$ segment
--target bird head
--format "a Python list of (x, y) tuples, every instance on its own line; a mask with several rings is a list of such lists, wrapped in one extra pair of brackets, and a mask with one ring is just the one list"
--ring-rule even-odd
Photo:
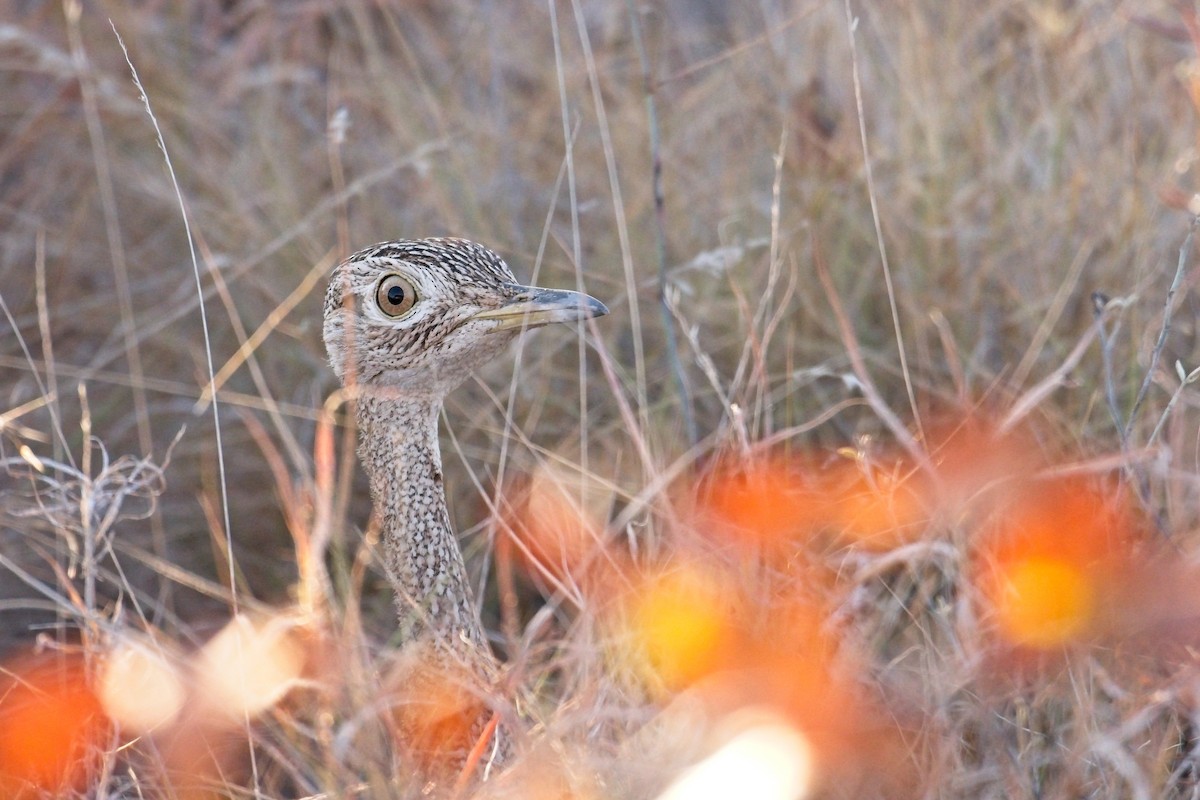
[(519, 285), (506, 263), (493, 251), (463, 239), (436, 238), (382, 243), (355, 253), (335, 269), (325, 300), (323, 336), (331, 363), (340, 380), (363, 389), (378, 388), (401, 394), (441, 398), (476, 369), (497, 356), (523, 329), (559, 322), (572, 322), (608, 313), (603, 303), (583, 293)]

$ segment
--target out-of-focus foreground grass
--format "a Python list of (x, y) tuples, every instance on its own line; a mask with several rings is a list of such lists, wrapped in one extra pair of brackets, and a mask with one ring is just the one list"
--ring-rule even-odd
[[(0, 21), (0, 618), (0, 792), (7, 796), (417, 796), (422, 790), (394, 729), (394, 615), (355, 465), (320, 340), (320, 302), (328, 268), (355, 248), (387, 238), (458, 234), (494, 246), (525, 280), (586, 288), (613, 309), (585, 338), (541, 330), (450, 398), (443, 430), (449, 503), (509, 671), (491, 703), (518, 734), (516, 765), (482, 787), (466, 774), (460, 793), (510, 797), (1195, 797), (1200, 790), (1197, 527), (1196, 275), (1188, 224), (1197, 179), (1200, 23), (1189, 3), (1049, 0), (850, 2), (790, 1), (553, 2), (46, 3), (9, 0)], [(197, 288), (176, 193), (114, 29), (139, 74), (176, 173), (195, 245), (217, 379), (225, 471), (219, 470)]]

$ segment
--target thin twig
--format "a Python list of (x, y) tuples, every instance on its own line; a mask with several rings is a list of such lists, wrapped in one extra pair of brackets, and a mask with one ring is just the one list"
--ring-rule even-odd
[(94, 489), (91, 459), (93, 447), (92, 434), (92, 422), (85, 383), (80, 382), (77, 386), (80, 407), (81, 457), (80, 469), (82, 476), (79, 486), (79, 514), (83, 552), (82, 570), (84, 582), (83, 604), (88, 629), (95, 623), (96, 538), (94, 502)]
[[(287, 297), (277, 304), (254, 332), (243, 340), (237, 351), (227, 360), (217, 372), (213, 382), (205, 386), (192, 410), (196, 414), (202, 413), (211, 401), (215, 392), (220, 390), (223, 386), (253, 354), (268, 336), (275, 331), (297, 305), (309, 296), (313, 289), (327, 274), (336, 261), (336, 251), (331, 250), (315, 263)], [(218, 277), (215, 265), (210, 268), (218, 287), (219, 294), (227, 292), (224, 280)]]
[(1097, 291), (1092, 294), (1094, 320), (1101, 347), (1102, 368), (1105, 390), (1106, 403), (1118, 434), (1122, 451), (1127, 451), (1128, 445), (1127, 430), (1122, 419), (1117, 399), (1113, 372), (1112, 355), (1113, 344), (1120, 327), (1120, 321), (1118, 317), (1111, 335), (1107, 329), (1106, 318), (1109, 309), (1122, 303), (1115, 303), (1102, 293)]
[(1181, 382), (1179, 387), (1173, 392), (1166, 408), (1157, 423), (1146, 443), (1147, 450), (1153, 447), (1172, 412), (1187, 387), (1200, 379), (1200, 368), (1195, 369), (1189, 373), (1185, 374), (1177, 362), (1178, 371)]
[(28, 367), (41, 397), (48, 398), (46, 407), (49, 414), (56, 439), (61, 447), (65, 458), (74, 468), (75, 462), (66, 439), (58, 411), (57, 393), (48, 389), (39, 371), (39, 365), (49, 373), (54, 364), (39, 362), (33, 358), (27, 341), (17, 324), (16, 320), (1, 291), (0, 293), (0, 311), (6, 319), (22, 353), (23, 358), (0, 355), (0, 366), (9, 366), (17, 368)]
[[(564, 154), (571, 221), (571, 231), (572, 239), (571, 258), (576, 278), (576, 289), (582, 293), (582, 245), (579, 215), (578, 190), (575, 172), (574, 147), (578, 130), (578, 122), (572, 130), (560, 36), (554, 0), (549, 0), (550, 19), (555, 57), (556, 76), (560, 105), (560, 115), (564, 138)], [(578, 340), (581, 419), (586, 413), (585, 369), (586, 346), (582, 336)], [(580, 442), (580, 462), (586, 464), (588, 456), (588, 438), (581, 435)], [(637, 319), (637, 308), (633, 306), (633, 320)], [(510, 387), (510, 394), (516, 383), (515, 378)], [(635, 299), (631, 293), (631, 305)], [(540, 260), (535, 267), (540, 269)], [(640, 324), (634, 321), (635, 328)], [(539, 257), (543, 251), (539, 249)]]
[(848, 316), (843, 307), (823, 256), (818, 248), (814, 246), (814, 260), (818, 276), (838, 325), (845, 349), (864, 396), (871, 408), (880, 418), (896, 439), (913, 458), (919, 464), (931, 471), (928, 458), (911, 434), (883, 399), (866, 367), (858, 340)]
[(1098, 332), (1094, 326), (1088, 328), (1064, 361), (1046, 377), (1030, 389), (1016, 401), (997, 428), (997, 433), (1004, 433), (1010, 430), (1022, 420), (1043, 400), (1062, 384), (1067, 374), (1076, 367)]
[(769, 390), (766, 356), (775, 331), (785, 315), (794, 293), (796, 281), (796, 271), (794, 262), (782, 297), (776, 300), (776, 293), (781, 275), (784, 256), (780, 253), (781, 241), (781, 213), (784, 160), (788, 130), (785, 125), (780, 131), (779, 147), (774, 157), (775, 171), (772, 187), (770, 251), (767, 284), (763, 299), (755, 316), (755, 329), (761, 329), (760, 339), (761, 344), (755, 366), (756, 378), (756, 392), (754, 404), (754, 422), (757, 435), (764, 436), (764, 428), (771, 428), (770, 420), (765, 412)]
[[(133, 308), (126, 254), (118, 215), (116, 198), (104, 133), (92, 78), (93, 73), (83, 42), (80, 28), (81, 4), (78, 0), (67, 0), (65, 7), (69, 42), (80, 90), (85, 122), (89, 138), (112, 267), (122, 329), (122, 337), (132, 382), (131, 390), (135, 412), (139, 443), (144, 455), (150, 455), (153, 445), (147, 399), (143, 385), (143, 367)], [(161, 517), (157, 517), (154, 534), (154, 547), (165, 556), (165, 532), (162, 528)]]
[(470, 752), (454, 786), (452, 797), (460, 797), (467, 788), (488, 745), (492, 740), (498, 728), (500, 717), (499, 713), (493, 713), (481, 734)]
[[(203, 300), (204, 292), (199, 263), (189, 217), (182, 194), (159, 123), (154, 113), (146, 92), (124, 42), (111, 19), (110, 26), (121, 48), (134, 84), (155, 131), (157, 143), (161, 151), (172, 184), (183, 223), (198, 294), (201, 300), (197, 303), (202, 326), (207, 372), (210, 384), (214, 383), (215, 371), (207, 314)], [(232, 551), (232, 537), (223, 445), (220, 425), (219, 404), (215, 402), (211, 405), (220, 485), (224, 531), (228, 547), (230, 577), (234, 574)], [(231, 582), (231, 603), (234, 614), (238, 613), (238, 599), (235, 585)]]
[[(211, 341), (204, 300), (204, 291), (196, 248), (184, 199), (165, 143), (165, 139), (146, 92), (124, 42), (111, 19), (110, 26), (121, 48), (135, 86), (155, 131), (156, 138), (169, 174), (183, 222), (199, 300), (197, 304), (202, 327), (208, 380), (210, 384), (215, 384), (215, 372)], [(229, 501), (224, 454), (220, 424), (219, 403), (212, 402), (212, 414), (221, 500), (221, 509), (228, 569), (231, 607), (235, 617), (239, 612), (238, 595), (235, 574)], [(248, 746), (255, 797), (261, 797), (260, 780), (254, 747)], [(251, 741), (249, 715), (248, 710), (244, 715), (247, 739)]]
[(907, 360), (906, 351), (891, 270), (884, 237), (873, 176), (872, 160), (869, 149), (861, 81), (859, 70), (856, 37), (858, 19), (852, 12), (850, 0), (844, 0), (848, 35), (851, 52), (852, 75), (861, 145), (864, 158), (864, 172), (875, 231), (899, 356), (900, 366), (914, 421), (923, 438), (923, 429)]
[(52, 440), (55, 458), (68, 460), (74, 465), (73, 457), (70, 452), (61, 429), (57, 411), (59, 404), (58, 372), (55, 360), (47, 293), (45, 254), (45, 231), (39, 228), (35, 244), (34, 270), (35, 274), (35, 298), (37, 306), (37, 315), (47, 385), (50, 393), (43, 391), (42, 396), (46, 398), (52, 422), (59, 435)]
[[(217, 290), (217, 294), (225, 308), (228, 322), (240, 344), (237, 353), (227, 361), (217, 375), (218, 386), (238, 369), (242, 363), (246, 363), (253, 382), (281, 439), (287, 448), (296, 469), (308, 476), (310, 464), (294, 433), (275, 407), (275, 399), (268, 380), (253, 352), (272, 328), (285, 317), (294, 298), (303, 290), (304, 283), (279, 305), (268, 314), (267, 320), (250, 336), (247, 331), (230, 290), (202, 233), (197, 231), (197, 244)], [(212, 386), (206, 386), (199, 401), (193, 405), (193, 414), (198, 416), (204, 412), (211, 401)], [(330, 263), (321, 261), (326, 270)]]
[(1188, 258), (1191, 252), (1194, 235), (1200, 221), (1200, 217), (1193, 216), (1190, 222), (1188, 233), (1180, 248), (1176, 271), (1168, 291), (1164, 306), (1163, 319), (1158, 338), (1152, 353), (1148, 368), (1122, 432), (1122, 441), (1126, 440), (1147, 395), (1170, 330), (1175, 295), (1182, 282)]
[(663, 298), (668, 310), (674, 317), (690, 347), (695, 361), (701, 372), (707, 379), (712, 390), (721, 403), (722, 409), (730, 415), (731, 400), (729, 392), (722, 384), (717, 368), (711, 357), (701, 346), (697, 326), (690, 324), (679, 307), (677, 300), (680, 292), (677, 286), (670, 286)]
[[(496, 573), (500, 602), (501, 631), (509, 654), (515, 653), (519, 639), (516, 596), (512, 581), (511, 542), (509, 536), (504, 535), (497, 539), (498, 524), (488, 528), (489, 552), (495, 552)], [(518, 339), (506, 401), (502, 407), (504, 426), (501, 436), (492, 496), (480, 495), (488, 503), (491, 519), (500, 519), (491, 509), (500, 508), (508, 463), (509, 449), (514, 430), (524, 438), (514, 419), (514, 410), (524, 362), (526, 336)], [(532, 267), (530, 283), (537, 285), (562, 187), (572, 163), (570, 156), (578, 130), (576, 123), (560, 165), (549, 201)], [(586, 392), (586, 360), (582, 350), (585, 346), (584, 337), (580, 336), (579, 380), (581, 403), (581, 459), (585, 458), (587, 437), (585, 432)], [(485, 597), (483, 589), (489, 576), (486, 568), (480, 571), (478, 597)], [(582, 292), (581, 273), (576, 263), (577, 285)]]
[(667, 296), (668, 287), (665, 200), (663, 184), (663, 164), (661, 152), (661, 140), (656, 103), (656, 86), (651, 76), (649, 62), (642, 34), (638, 12), (633, 0), (625, 0), (635, 45), (641, 66), (649, 132), (652, 167), (652, 189), (655, 212), (656, 255), (658, 262), (658, 295), (668, 361), (679, 398), (683, 424), (689, 446), (694, 448), (700, 440), (694, 414), (693, 403), (686, 373), (680, 359), (676, 330)]
[[(28, 370), (42, 389), (41, 374), (51, 369), (58, 375), (92, 383), (101, 383), (122, 386), (130, 386), (132, 379), (123, 373), (69, 364), (57, 361), (50, 365), (43, 360), (27, 359), (0, 353), (0, 368)], [(237, 405), (262, 411), (278, 412), (286, 416), (309, 421), (319, 421), (321, 413), (319, 409), (283, 401), (265, 402), (260, 396), (223, 389), (218, 392), (219, 401), (228, 405)], [(144, 380), (144, 387), (149, 391), (171, 396), (195, 400), (196, 394), (194, 386), (178, 381), (149, 377)], [(54, 398), (53, 392), (44, 392), (42, 396)], [(0, 304), (4, 300), (0, 295)]]
[(750, 310), (750, 299), (731, 284), (729, 289), (739, 304), (739, 313), (749, 318), (745, 340), (729, 390), (730, 397), (743, 397), (750, 408), (752, 425), (757, 435), (762, 435), (767, 385), (767, 354), (771, 336), (791, 296), (792, 285), (781, 301), (775, 302), (776, 289), (782, 271), (781, 238), (781, 205), (785, 146), (788, 132), (785, 125), (780, 128), (779, 147), (773, 156), (774, 170), (770, 210), (770, 235), (768, 239), (768, 271), (766, 285), (758, 295), (754, 311)]
[[(601, 85), (599, 71), (592, 48), (586, 20), (580, 0), (571, 0), (579, 39), (589, 80), (598, 130), (604, 154), (629, 305), (631, 337), (634, 351), (634, 370), (640, 423), (644, 429), (649, 426), (649, 408), (644, 347), (637, 292), (637, 286), (628, 226), (609, 121)], [(565, 88), (555, 22), (556, 62), (559, 66), (560, 91), (565, 92)], [(548, 0), (553, 15), (554, 0)], [(564, 114), (566, 110), (565, 94), (563, 98)]]
[(1023, 355), (1013, 370), (1008, 383), (1014, 393), (1024, 385), (1051, 336), (1069, 301), (1075, 294), (1078, 282), (1095, 249), (1095, 243), (1089, 239), (1080, 246), (1069, 267), (1066, 276), (1060, 284), (1033, 336)]

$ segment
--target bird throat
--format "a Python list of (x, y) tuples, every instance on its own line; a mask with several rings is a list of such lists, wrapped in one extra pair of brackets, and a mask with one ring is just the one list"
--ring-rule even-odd
[(440, 399), (366, 394), (357, 397), (359, 456), (368, 476), (389, 575), (395, 584), (401, 636), (405, 642), (422, 641), (460, 651), (465, 644), (486, 651), (487, 647), (458, 542), (450, 524), (444, 493), (438, 431)]

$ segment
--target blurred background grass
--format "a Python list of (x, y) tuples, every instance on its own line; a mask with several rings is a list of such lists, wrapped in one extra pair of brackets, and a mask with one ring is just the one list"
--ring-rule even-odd
[[(1122, 448), (1105, 389), (1127, 415), (1149, 363), (1196, 182), (1197, 62), (1188, 3), (1072, 0), (854, 2), (857, 67), (882, 243), (874, 228), (843, 4), (799, 1), (359, 2), (85, 3), (75, 18), (69, 4), (6, 0), (0, 31), (0, 289), (0, 409), (4, 416), (1, 547), (11, 566), (0, 571), (0, 636), (19, 639), (60, 613), (29, 585), (32, 578), (52, 585), (62, 519), (42, 508), (18, 472), (21, 444), (45, 459), (81, 458), (84, 384), (90, 428), (110, 454), (163, 459), (178, 432), (154, 515), (120, 523), (112, 539), (127, 575), (99, 583), (104, 598), (137, 590), (155, 621), (187, 637), (222, 619), (223, 597), (167, 572), (155, 556), (204, 581), (222, 581), (221, 537), (201, 508), (220, 505), (211, 417), (194, 409), (207, 375), (185, 230), (154, 134), (112, 29), (123, 38), (162, 128), (198, 246), (217, 368), (267, 321), (272, 332), (221, 389), (234, 553), (245, 593), (282, 602), (297, 574), (278, 478), (311, 486), (315, 418), (335, 384), (319, 338), (323, 279), (305, 283), (314, 267), (379, 239), (444, 235), (471, 237), (501, 251), (521, 279), (588, 289), (614, 311), (597, 329), (615, 369), (615, 387), (570, 336), (533, 335), (523, 344), (504, 470), (525, 473), (549, 454), (611, 481), (626, 500), (691, 449), (701, 456), (775, 434), (793, 449), (890, 448), (891, 436), (859, 396), (830, 301), (816, 277), (816, 258), (827, 264), (882, 397), (907, 423), (974, 408), (999, 412), (1058, 367), (1096, 324), (1096, 291), (1109, 298), (1110, 368), (1095, 343), (1035, 413), (1040, 450), (1099, 456)], [(504, 360), (450, 397), (445, 457), (450, 508), (460, 531), (481, 523), (498, 472), (514, 361)], [(1187, 391), (1167, 421), (1149, 504), (1171, 532), (1194, 527), (1198, 459), (1196, 398)], [(1184, 369), (1196, 366), (1194, 271), (1187, 267), (1155, 382), (1124, 447), (1145, 445)], [(351, 560), (370, 509), (359, 479), (333, 557)], [(366, 594), (368, 626), (385, 639), (393, 623), (386, 584), (377, 574)], [(880, 264), (885, 244), (915, 409), (910, 401)], [(678, 354), (673, 359), (660, 308), (661, 270), (674, 307)], [(662, 257), (654, 199), (656, 158), (663, 172)], [(279, 449), (276, 473), (255, 427)], [(272, 316), (299, 286), (298, 303), (277, 321)], [(686, 378), (687, 402), (671, 376), (676, 360)], [(701, 442), (689, 442), (685, 409), (690, 407)], [(618, 395), (633, 408), (633, 427), (621, 413)]]

